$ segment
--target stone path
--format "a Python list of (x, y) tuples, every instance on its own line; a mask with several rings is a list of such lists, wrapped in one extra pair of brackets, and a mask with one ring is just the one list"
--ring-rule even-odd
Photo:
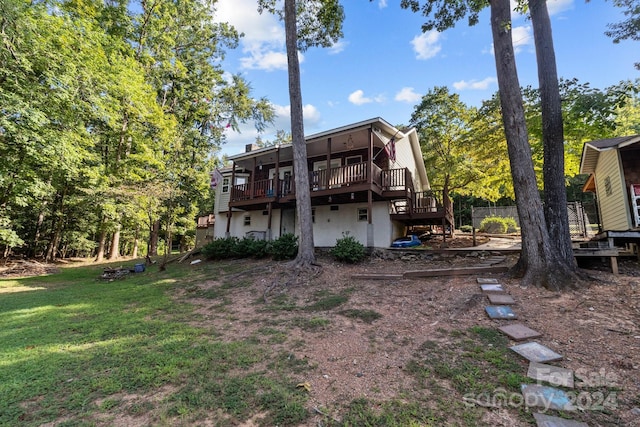
[[(542, 336), (542, 334), (519, 323), (510, 323), (497, 329), (514, 341), (528, 341), (509, 348), (530, 362), (527, 376), (537, 381), (537, 384), (521, 384), (521, 390), (524, 404), (530, 408), (542, 407), (544, 411), (551, 409), (562, 411), (576, 411), (572, 393), (568, 393), (559, 387), (570, 389), (574, 388), (574, 374), (572, 370), (548, 364), (563, 359), (562, 355), (535, 341), (529, 341)], [(517, 314), (510, 306), (517, 302), (512, 298), (496, 278), (478, 277), (476, 280), (482, 292), (492, 305), (485, 306), (485, 310), (489, 318), (512, 321), (518, 318)], [(541, 413), (533, 413), (538, 427), (589, 427), (586, 423), (556, 417)]]

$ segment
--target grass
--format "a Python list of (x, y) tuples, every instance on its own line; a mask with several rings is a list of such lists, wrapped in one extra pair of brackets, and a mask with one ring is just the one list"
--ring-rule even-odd
[[(112, 282), (97, 280), (103, 266), (65, 268), (57, 275), (0, 281), (0, 343), (0, 425), (36, 425), (64, 420), (65, 425), (92, 425), (97, 417), (108, 417), (119, 412), (134, 415), (152, 414), (151, 424), (173, 423), (176, 418), (187, 424), (196, 423), (212, 411), (223, 412), (218, 425), (228, 425), (231, 419), (246, 420), (257, 410), (264, 413), (263, 425), (294, 425), (309, 416), (303, 406), (307, 396), (292, 386), (291, 371), (301, 369), (288, 363), (275, 364), (275, 371), (265, 372), (262, 366), (272, 360), (269, 348), (258, 341), (250, 339), (219, 343), (208, 328), (190, 326), (188, 321), (197, 318), (190, 305), (173, 300), (169, 294), (177, 287), (200, 294), (195, 282), (210, 273), (202, 269), (199, 274), (186, 274), (186, 266), (174, 265), (162, 274), (153, 267), (145, 272)], [(170, 391), (161, 403), (154, 405), (142, 397), (159, 389)], [(222, 291), (248, 283), (240, 281), (233, 285), (222, 283)], [(122, 399), (126, 395), (140, 396), (140, 400)], [(218, 298), (225, 295), (204, 294), (200, 296)], [(271, 336), (277, 341), (283, 338), (274, 332)], [(228, 270), (235, 271), (238, 267), (231, 265)]]

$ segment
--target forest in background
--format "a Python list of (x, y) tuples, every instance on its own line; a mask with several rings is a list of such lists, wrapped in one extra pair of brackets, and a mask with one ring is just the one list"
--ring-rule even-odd
[[(170, 240), (185, 250), (193, 245), (196, 216), (213, 211), (213, 191), (209, 187), (209, 172), (222, 161), (215, 154), (225, 139), (225, 130), (251, 120), (260, 131), (273, 120), (274, 111), (267, 99), (252, 97), (249, 82), (225, 72), (220, 65), (226, 49), (236, 48), (239, 35), (230, 25), (212, 23), (215, 2), (158, 0), (153, 2), (57, 0), (40, 2), (5, 0), (0, 5), (2, 48), (0, 52), (0, 247), (5, 257), (12, 254), (51, 259), (73, 256), (114, 257), (162, 253)], [(457, 197), (482, 203), (512, 200), (513, 192), (497, 94), (478, 108), (465, 106), (456, 95), (436, 86), (421, 99), (408, 123), (418, 129), (429, 176), (434, 187), (446, 187)], [(626, 81), (602, 90), (570, 78), (561, 82), (565, 136), (567, 182), (573, 195), (583, 179), (577, 174), (584, 141), (640, 133), (640, 81)], [(538, 90), (523, 87), (531, 143), (538, 172), (542, 163), (542, 137)]]

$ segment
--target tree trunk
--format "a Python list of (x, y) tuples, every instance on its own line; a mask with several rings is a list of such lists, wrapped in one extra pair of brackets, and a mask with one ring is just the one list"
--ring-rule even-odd
[(524, 286), (533, 285), (541, 285), (551, 289), (559, 289), (571, 274), (554, 254), (546, 226), (542, 204), (538, 192), (526, 125), (522, 99), (516, 66), (511, 33), (510, 0), (491, 0), (491, 23), (495, 52), (495, 58), (503, 122), (507, 143), (517, 208), (520, 220), (522, 239), (522, 248), (520, 258), (516, 267)]
[(306, 145), (304, 135), (303, 112), (297, 42), (296, 7), (296, 0), (285, 0), (285, 22), (286, 44), (288, 63), (289, 91), (291, 115), (291, 123), (293, 158), (294, 173), (296, 190), (296, 207), (300, 233), (298, 254), (294, 262), (298, 266), (309, 266), (315, 262), (311, 203), (310, 196)]
[(112, 237), (111, 245), (109, 253), (109, 260), (114, 260), (118, 259), (120, 255), (119, 248), (120, 240), (121, 224), (117, 224), (117, 225)]
[(99, 262), (103, 261), (106, 243), (107, 232), (106, 227), (106, 219), (103, 215), (101, 226), (100, 229), (100, 234), (97, 251), (95, 262)]
[(540, 91), (542, 123), (542, 132), (544, 148), (544, 164), (543, 168), (544, 184), (544, 196), (545, 200), (544, 211), (549, 234), (554, 237), (551, 241), (557, 255), (566, 264), (569, 269), (575, 270), (576, 266), (574, 259), (569, 227), (565, 179), (563, 123), (562, 112), (551, 26), (546, 1), (542, 0), (529, 0), (529, 6), (534, 34)]
[(138, 257), (139, 239), (139, 228), (137, 225), (135, 232), (134, 243), (133, 245), (132, 258), (136, 259)]
[(153, 222), (149, 239), (149, 247), (148, 256), (158, 256), (158, 243), (160, 227), (160, 222), (161, 221), (157, 220)]
[(48, 202), (45, 200), (42, 204), (37, 220), (35, 233), (33, 242), (33, 246), (30, 251), (33, 257), (38, 257), (38, 243), (39, 245), (42, 230), (42, 226), (44, 222), (45, 213), (45, 209)]

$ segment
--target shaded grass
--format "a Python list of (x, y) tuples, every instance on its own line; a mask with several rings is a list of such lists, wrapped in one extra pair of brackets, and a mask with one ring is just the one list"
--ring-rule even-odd
[[(190, 306), (170, 299), (170, 291), (177, 287), (194, 287), (201, 274), (188, 275), (189, 266), (173, 265), (165, 272), (159, 273), (152, 267), (145, 272), (112, 282), (97, 280), (104, 265), (67, 268), (55, 275), (0, 281), (0, 309), (0, 343), (0, 425), (37, 425), (62, 419), (66, 425), (92, 424), (96, 413), (115, 413), (119, 411), (138, 415), (152, 411), (156, 421), (178, 417), (183, 420), (198, 420), (211, 410), (220, 410), (237, 419), (247, 419), (257, 407), (265, 410), (265, 423), (295, 424), (307, 416), (304, 407), (305, 396), (295, 389), (289, 376), (292, 367), (285, 364), (278, 365), (279, 370), (267, 375), (258, 367), (269, 359), (269, 350), (255, 340), (214, 341), (211, 331), (189, 325), (187, 321), (197, 317)], [(124, 393), (144, 395), (165, 385), (171, 385), (176, 390), (159, 409), (145, 403), (125, 404), (118, 396)], [(247, 282), (238, 281), (225, 287), (247, 286)]]

